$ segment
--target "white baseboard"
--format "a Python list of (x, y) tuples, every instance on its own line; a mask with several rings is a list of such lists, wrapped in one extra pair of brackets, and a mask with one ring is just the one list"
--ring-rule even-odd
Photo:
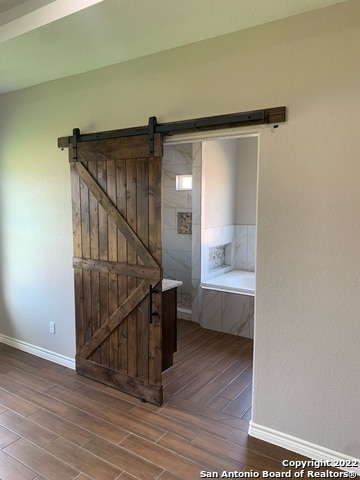
[[(340, 469), (357, 473), (355, 474), (360, 475), (360, 460), (332, 450), (311, 443), (269, 428), (254, 423), (250, 420), (248, 435), (297, 453), (313, 460), (322, 460), (332, 462), (330, 463), (338, 462)], [(349, 467), (346, 465), (358, 465), (355, 467)]]
[(55, 352), (50, 351), (37, 346), (29, 344), (25, 342), (0, 334), (0, 342), (15, 348), (26, 352), (50, 361), (69, 368), (75, 370), (75, 359), (68, 357), (62, 355)]

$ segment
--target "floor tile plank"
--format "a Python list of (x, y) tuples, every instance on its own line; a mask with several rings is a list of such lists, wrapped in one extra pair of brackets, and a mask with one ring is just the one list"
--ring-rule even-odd
[(13, 433), (30, 441), (39, 447), (43, 447), (49, 443), (57, 438), (57, 435), (42, 427), (32, 422), (29, 418), (25, 418), (11, 411), (8, 411), (0, 414), (0, 424), (5, 427), (12, 431)]
[(102, 437), (114, 443), (118, 443), (129, 434), (126, 431), (120, 428), (115, 426), (109, 422), (105, 420), (95, 416), (74, 408), (66, 414), (63, 418), (68, 421), (77, 425), (90, 432), (94, 434)]
[(143, 422), (139, 423), (138, 419), (126, 414), (123, 412), (108, 408), (106, 408), (97, 414), (97, 417), (103, 419), (120, 428), (128, 432), (132, 432), (140, 436), (152, 441), (156, 442), (165, 432), (165, 430), (161, 429), (157, 426), (146, 423), (148, 422)]
[(0, 447), (1, 449), (9, 445), (14, 442), (21, 437), (19, 437), (19, 436), (11, 431), (10, 431), (1, 424), (1, 419), (0, 421)]
[[(156, 443), (170, 450), (178, 452), (178, 454), (191, 459), (202, 466), (203, 469), (217, 470), (215, 469), (233, 471), (242, 469), (244, 465), (240, 462), (235, 461), (222, 453), (220, 455), (213, 450), (209, 449), (206, 444), (204, 448), (196, 443), (196, 439), (192, 442), (187, 442), (183, 439), (171, 433), (167, 433)], [(224, 439), (220, 440), (224, 443)]]
[(3, 450), (3, 452), (7, 453), (30, 469), (35, 471), (46, 478), (53, 480), (73, 480), (80, 472), (69, 465), (63, 462), (43, 449), (38, 447), (24, 439), (21, 438)]
[(146, 459), (151, 462), (160, 466), (175, 475), (181, 472), (183, 479), (194, 479), (199, 477), (199, 473), (201, 470), (201, 466), (193, 461), (182, 456), (174, 452), (133, 435), (131, 435), (121, 442), (121, 446), (129, 451)]
[(66, 439), (75, 444), (80, 446), (87, 442), (92, 438), (93, 438), (94, 434), (75, 423), (68, 421), (49, 412), (42, 410), (36, 412), (28, 418), (32, 420), (35, 423), (48, 429), (53, 432), (58, 436), (60, 436)]
[(143, 480), (150, 480), (155, 479), (162, 473), (163, 469), (154, 462), (149, 461), (141, 457), (140, 452), (130, 452), (126, 449), (123, 448), (122, 444), (118, 445), (115, 445), (105, 440), (98, 437), (96, 437), (91, 440), (85, 446), (86, 449), (96, 455), (114, 464), (118, 468), (134, 476)]
[(96, 480), (115, 480), (122, 472), (122, 471), (101, 458), (95, 455), (83, 448), (77, 446), (62, 438), (58, 438), (58, 439), (46, 446), (45, 450), (58, 458), (63, 462), (69, 465), (91, 477), (96, 470)]
[(46, 394), (51, 397), (59, 400), (63, 403), (67, 404), (70, 408), (75, 407), (85, 411), (90, 414), (94, 414), (98, 412), (103, 409), (103, 404), (96, 401), (86, 396), (79, 394), (78, 390), (74, 391), (70, 391), (62, 386), (56, 386), (46, 391)]
[(174, 433), (183, 438), (187, 440), (192, 440), (199, 433), (199, 429), (192, 426), (186, 425), (182, 423), (167, 417), (161, 414), (152, 412), (140, 407), (135, 407), (128, 413), (135, 418), (150, 424), (161, 428), (165, 431), (168, 431)]
[(98, 383), (96, 383), (94, 387), (84, 384), (79, 387), (75, 392), (85, 398), (90, 399), (101, 404), (103, 408), (105, 406), (110, 408), (121, 409), (121, 411), (125, 412), (131, 409), (134, 405), (129, 401), (129, 397), (127, 394), (127, 401), (119, 399), (119, 397), (113, 394), (116, 391), (113, 389), (107, 389), (106, 391), (104, 386)]
[(33, 403), (28, 401), (21, 397), (10, 393), (0, 388), (0, 405), (21, 415), (25, 417), (39, 410), (39, 407)]
[(33, 480), (38, 478), (37, 473), (32, 470), (24, 465), (20, 462), (4, 452), (5, 451), (0, 451), (0, 478), (6, 480), (4, 479), (19, 480)]
[(27, 387), (24, 387), (19, 393), (21, 397), (36, 405), (40, 408), (42, 408), (51, 412), (58, 415), (63, 415), (69, 411), (70, 407), (63, 403), (43, 393)]
[(23, 372), (20, 368), (9, 368), (6, 372), (6, 376), (18, 382), (24, 386), (24, 385), (37, 390), (41, 392), (44, 392), (55, 385), (54, 383), (39, 377), (39, 376)]

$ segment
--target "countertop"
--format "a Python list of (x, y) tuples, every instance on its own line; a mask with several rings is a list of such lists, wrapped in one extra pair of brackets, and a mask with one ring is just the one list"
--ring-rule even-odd
[(182, 285), (183, 283), (182, 281), (167, 279), (163, 279), (162, 282), (162, 292), (175, 288)]

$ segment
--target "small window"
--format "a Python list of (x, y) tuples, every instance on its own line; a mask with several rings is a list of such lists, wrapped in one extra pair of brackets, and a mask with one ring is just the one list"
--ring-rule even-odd
[(192, 190), (192, 175), (176, 175), (176, 190)]

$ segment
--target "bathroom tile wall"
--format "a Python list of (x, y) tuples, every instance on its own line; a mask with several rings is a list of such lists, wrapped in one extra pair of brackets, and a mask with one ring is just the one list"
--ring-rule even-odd
[[(232, 270), (236, 270), (255, 271), (255, 256), (256, 234), (256, 225), (229, 225), (222, 227), (203, 229), (201, 263), (202, 272), (201, 279), (205, 281)], [(215, 248), (224, 245), (231, 245), (225, 250), (231, 252), (225, 256), (224, 264), (214, 268), (214, 264), (209, 253)]]
[(220, 331), (249, 338), (253, 338), (254, 330), (254, 297), (205, 289), (202, 289), (203, 304), (202, 311), (202, 327), (210, 329)]
[(222, 246), (211, 247), (209, 250), (209, 269), (212, 270), (225, 265), (225, 257), (226, 245), (220, 245)]
[(256, 236), (256, 225), (236, 225), (234, 232), (234, 269), (236, 270), (255, 271), (255, 258)]
[[(220, 227), (203, 229), (202, 234), (201, 261), (201, 274), (202, 282), (227, 272), (233, 269), (234, 262), (231, 257), (234, 253), (230, 254), (230, 258), (225, 258), (225, 264), (216, 268), (211, 268), (212, 264), (209, 255), (210, 249), (223, 245), (231, 244), (234, 247), (234, 224)], [(235, 251), (232, 246), (231, 252)]]
[(192, 243), (192, 234), (178, 232), (178, 213), (192, 213), (192, 191), (176, 191), (176, 174), (192, 174), (192, 153), (193, 149), (192, 144), (180, 144), (178, 145), (164, 145), (163, 168), (163, 245), (163, 263), (164, 277), (182, 281), (183, 285), (177, 289), (187, 293), (191, 292)]
[(201, 324), (202, 312), (202, 294), (200, 286), (201, 272), (201, 189), (202, 167), (202, 146), (201, 142), (194, 142), (192, 146), (193, 150), (193, 170), (192, 213), (192, 270), (191, 274), (192, 290), (192, 320)]

